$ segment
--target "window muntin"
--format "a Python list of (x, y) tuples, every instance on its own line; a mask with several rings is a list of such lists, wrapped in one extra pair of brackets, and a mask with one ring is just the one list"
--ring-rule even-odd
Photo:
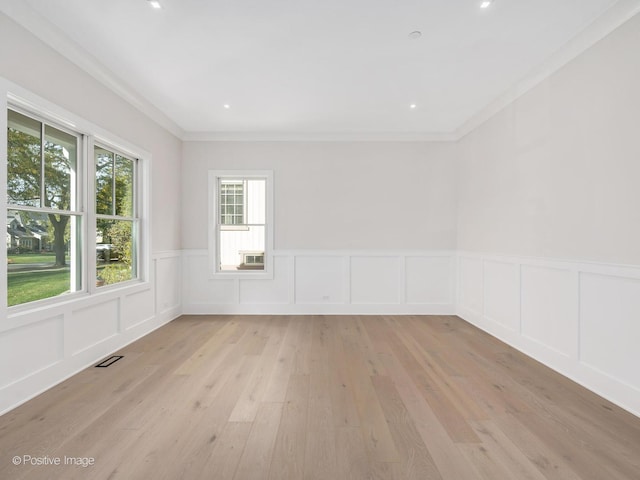
[(220, 180), (220, 225), (243, 225), (245, 216), (245, 203), (246, 181), (240, 180)]
[(78, 164), (78, 153), (83, 137), (79, 134), (67, 131), (13, 109), (8, 109), (7, 140), (7, 227), (6, 240), (8, 264), (7, 269), (7, 304), (12, 306), (82, 290), (82, 227), (83, 212), (79, 205)]
[(138, 278), (138, 219), (136, 214), (135, 193), (137, 161), (106, 148), (96, 145), (94, 148), (96, 188), (95, 192), (96, 204), (96, 269), (97, 287), (113, 284)]
[(236, 273), (244, 277), (256, 276), (262, 278), (270, 274), (269, 265), (269, 256), (271, 227), (268, 223), (271, 205), (271, 172), (228, 172), (210, 172), (210, 185), (212, 196), (212, 254), (213, 270), (214, 274), (230, 275)]

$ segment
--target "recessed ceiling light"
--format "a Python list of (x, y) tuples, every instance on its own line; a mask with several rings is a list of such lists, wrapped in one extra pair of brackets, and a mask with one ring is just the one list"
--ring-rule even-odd
[(407, 36), (412, 40), (416, 40), (420, 38), (422, 34), (421, 31), (413, 31)]
[(485, 0), (481, 2), (480, 8), (486, 9), (492, 4), (492, 0)]
[(222, 106), (226, 109), (230, 109), (230, 105), (229, 104), (225, 104)]
[(408, 107), (411, 109), (416, 109), (417, 107), (417, 105), (416, 104), (412, 104)]
[(162, 8), (159, 2), (160, 1), (154, 0), (148, 0), (149, 4), (155, 9), (160, 9)]

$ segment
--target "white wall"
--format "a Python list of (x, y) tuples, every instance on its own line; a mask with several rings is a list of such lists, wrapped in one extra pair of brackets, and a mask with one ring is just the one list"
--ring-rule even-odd
[[(185, 142), (183, 149), (183, 178), (184, 312), (193, 313), (249, 312), (256, 313), (452, 313), (454, 297), (454, 261), (456, 208), (454, 144), (417, 142)], [(273, 170), (275, 190), (275, 255), (273, 280), (214, 280), (209, 278), (210, 267), (207, 263), (207, 171), (217, 169)]]
[(636, 16), (465, 137), (458, 145), (458, 181), (459, 315), (635, 413), (640, 415), (640, 347), (640, 302), (640, 134), (640, 14)]
[(455, 185), (454, 145), (421, 142), (185, 142), (183, 149), (183, 248), (188, 249), (207, 249), (207, 171), (214, 169), (234, 169), (273, 170), (275, 190), (275, 249), (450, 249), (455, 247), (455, 210), (456, 206)]
[(459, 145), (460, 170), (459, 175), (458, 246), (463, 250), (470, 250), (640, 265), (640, 189), (637, 182), (640, 177), (640, 137), (637, 132), (640, 121), (640, 55), (635, 54), (640, 44), (640, 15), (625, 24), (516, 101), (462, 140)]
[[(106, 291), (53, 306), (19, 313), (0, 311), (0, 413), (26, 400), (108, 354), (177, 316), (180, 311), (180, 192), (181, 142), (108, 89), (5, 16), (0, 13), (0, 76), (61, 109), (87, 121), (151, 154), (151, 242), (153, 252), (149, 260), (149, 277), (145, 283), (132, 287)], [(5, 105), (5, 81), (0, 81), (1, 106)], [(6, 143), (5, 127), (0, 139)], [(4, 251), (0, 257), (6, 263)], [(4, 289), (6, 278), (0, 283)]]

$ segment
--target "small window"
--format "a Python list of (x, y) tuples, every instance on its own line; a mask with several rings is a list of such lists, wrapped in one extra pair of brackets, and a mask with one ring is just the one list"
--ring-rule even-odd
[(212, 235), (210, 248), (213, 266), (213, 273), (230, 276), (234, 273), (243, 276), (258, 276), (262, 278), (271, 274), (269, 256), (273, 227), (271, 219), (272, 198), (272, 172), (241, 172), (211, 171), (210, 176), (211, 214), (210, 218)]

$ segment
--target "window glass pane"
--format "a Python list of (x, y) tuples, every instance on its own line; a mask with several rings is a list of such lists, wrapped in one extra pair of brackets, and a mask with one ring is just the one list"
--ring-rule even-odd
[(46, 125), (45, 130), (45, 195), (44, 199), (46, 207), (64, 210), (75, 210), (75, 177), (77, 157), (77, 137)]
[(120, 216), (133, 217), (133, 199), (134, 177), (134, 161), (116, 154), (115, 158), (116, 176), (115, 188), (116, 198), (116, 215)]
[(266, 179), (252, 179), (247, 181), (247, 210), (248, 224), (264, 224), (266, 221)]
[(11, 110), (8, 110), (7, 149), (7, 200), (10, 204), (41, 207), (41, 188), (42, 174), (41, 151), (41, 123)]
[(135, 226), (133, 221), (97, 219), (96, 248), (97, 269), (96, 274), (98, 286), (108, 285), (137, 278), (134, 238), (134, 230)]
[(242, 225), (244, 222), (244, 182), (241, 180), (220, 180), (220, 225)]
[(264, 175), (248, 171), (246, 177), (233, 177), (225, 172), (210, 171), (210, 178), (214, 183), (210, 183), (210, 189), (217, 189), (217, 198), (212, 206), (218, 210), (218, 221), (215, 226), (216, 236), (211, 245), (214, 249), (215, 264), (213, 267), (214, 273), (250, 271), (259, 271), (262, 278), (271, 268), (265, 261), (270, 258), (266, 250), (268, 246), (267, 229), (267, 181), (270, 177), (269, 173)]
[(96, 213), (106, 215), (114, 215), (113, 206), (113, 161), (114, 163), (113, 153), (96, 146), (95, 151), (96, 189)]
[(80, 229), (80, 217), (67, 215), (56, 215), (44, 213), (9, 210), (7, 220), (7, 301), (10, 306), (53, 297), (67, 293), (81, 290), (80, 259), (81, 261), (79, 235)]
[[(264, 226), (254, 226), (239, 230), (222, 230), (219, 232), (220, 236), (219, 254), (220, 262), (219, 268), (223, 271), (244, 270), (264, 270), (264, 262), (260, 263), (255, 263), (255, 259), (258, 255), (264, 258), (265, 240), (265, 233), (266, 231)], [(250, 256), (254, 256), (254, 263), (251, 262)]]

